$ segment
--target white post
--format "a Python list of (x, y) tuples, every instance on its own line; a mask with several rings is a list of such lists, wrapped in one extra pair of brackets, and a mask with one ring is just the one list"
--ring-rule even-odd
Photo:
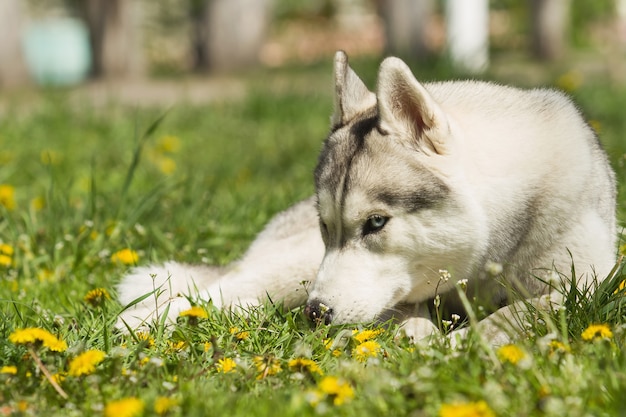
[(486, 69), (489, 62), (489, 42), (488, 38), (489, 26), (489, 13), (488, 0), (446, 0), (446, 27), (448, 48), (451, 60), (456, 67), (472, 72), (477, 73)]
[(22, 50), (22, 5), (21, 0), (0, 0), (0, 87), (14, 86), (25, 82), (28, 78)]

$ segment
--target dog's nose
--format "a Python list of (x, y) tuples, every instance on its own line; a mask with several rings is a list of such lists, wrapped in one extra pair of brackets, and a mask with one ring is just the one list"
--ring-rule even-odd
[(304, 312), (309, 319), (316, 324), (323, 323), (327, 325), (331, 323), (333, 315), (333, 309), (327, 306), (319, 300), (315, 299), (309, 301), (306, 305)]

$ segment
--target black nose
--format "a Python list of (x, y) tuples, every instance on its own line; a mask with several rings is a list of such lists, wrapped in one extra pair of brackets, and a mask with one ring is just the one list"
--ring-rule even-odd
[(304, 312), (309, 319), (316, 324), (323, 323), (327, 325), (331, 323), (333, 315), (333, 310), (319, 300), (315, 299), (309, 301), (306, 306)]

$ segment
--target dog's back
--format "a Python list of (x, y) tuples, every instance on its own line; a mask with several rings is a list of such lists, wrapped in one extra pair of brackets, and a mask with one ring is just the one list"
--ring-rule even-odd
[(593, 265), (597, 275), (602, 276), (609, 272), (614, 263), (616, 190), (614, 174), (594, 132), (571, 101), (561, 92), (544, 89), (523, 90), (489, 83), (468, 81), (430, 84), (426, 87), (462, 133), (459, 142), (461, 161), (476, 198), (485, 209), (490, 220), (490, 242), (487, 257), (491, 260), (501, 260), (519, 270), (554, 267), (564, 273), (569, 271), (572, 260), (581, 265)]

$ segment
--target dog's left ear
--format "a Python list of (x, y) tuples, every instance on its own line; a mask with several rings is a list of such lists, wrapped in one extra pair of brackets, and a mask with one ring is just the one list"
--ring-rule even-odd
[(334, 112), (331, 118), (331, 126), (334, 129), (346, 124), (356, 116), (376, 105), (376, 96), (366, 86), (363, 82), (348, 64), (348, 58), (346, 53), (342, 51), (338, 51), (334, 56), (335, 105)]
[(447, 116), (430, 94), (415, 78), (408, 66), (400, 58), (391, 57), (384, 60), (379, 69), (377, 94), (380, 125), (383, 130), (394, 130), (398, 125), (408, 128), (419, 149), (426, 149), (440, 155), (449, 154), (451, 145), (448, 141), (449, 135), (449, 126)]

